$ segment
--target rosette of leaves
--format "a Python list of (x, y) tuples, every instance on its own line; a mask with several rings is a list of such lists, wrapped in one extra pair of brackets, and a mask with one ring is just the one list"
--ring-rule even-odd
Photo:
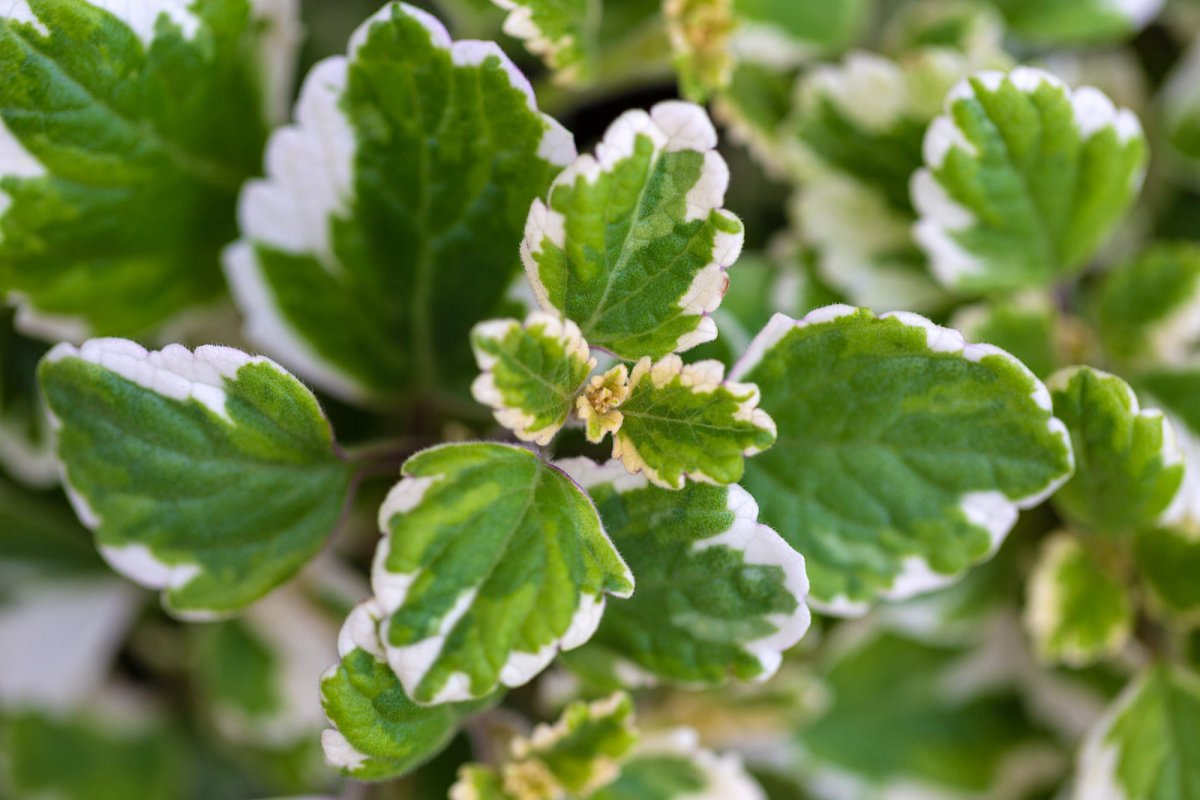
[[(478, 325), (473, 334), (478, 365), (484, 371), (474, 384), (475, 398), (495, 408), (496, 419), (521, 439), (547, 445), (572, 415), (583, 422), (592, 443), (613, 434), (613, 454), (633, 473), (643, 472), (656, 485), (679, 489), (687, 478), (725, 485), (741, 479), (745, 458), (769, 447), (775, 439), (774, 423), (759, 408), (756, 387), (724, 380), (724, 366), (714, 360), (685, 365), (676, 353), (717, 337), (712, 317), (728, 286), (726, 271), (741, 251), (742, 223), (722, 208), (729, 168), (716, 152), (716, 133), (702, 108), (674, 101), (657, 105), (650, 113), (626, 112), (609, 129), (595, 156), (583, 155), (554, 180), (548, 202), (534, 201), (521, 250), (534, 292), (544, 310), (521, 323), (507, 319)], [(597, 362), (590, 348), (605, 349), (627, 362), (586, 380)]]

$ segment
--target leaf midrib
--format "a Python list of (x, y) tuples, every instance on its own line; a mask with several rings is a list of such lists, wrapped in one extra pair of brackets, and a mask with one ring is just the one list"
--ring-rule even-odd
[[(164, 154), (180, 173), (198, 182), (226, 194), (236, 196), (244, 181), (251, 176), (240, 168), (211, 159), (197, 156), (167, 139), (145, 119), (130, 119), (120, 112), (106, 100), (102, 99), (78, 76), (70, 72), (51, 56), (40, 49), (19, 31), (7, 25), (1, 25), (0, 31), (7, 30), (21, 45), (27, 56), (50, 66), (49, 71), (72, 85), (111, 117), (133, 130)], [(12, 111), (11, 107), (0, 108), (0, 117)]]

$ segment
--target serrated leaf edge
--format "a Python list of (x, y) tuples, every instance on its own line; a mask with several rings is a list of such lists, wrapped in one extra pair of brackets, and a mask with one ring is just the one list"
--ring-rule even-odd
[[(280, 123), (285, 116), (298, 49), (303, 33), (299, 18), (298, 0), (248, 0), (252, 15), (267, 29), (260, 39), (260, 64), (263, 74), (264, 119)], [(156, 24), (162, 15), (190, 41), (203, 25), (186, 0), (141, 0), (132, 4), (126, 0), (85, 0), (92, 6), (112, 15), (129, 29), (148, 49), (156, 37)], [(7, 300), (16, 307), (14, 326), (23, 333), (45, 341), (82, 342), (92, 334), (92, 327), (83, 317), (47, 312), (37, 308), (33, 300), (21, 292), (9, 292)], [(28, 180), (46, 177), (48, 173), (44, 165), (27, 150), (0, 118), (0, 176)], [(0, 19), (29, 24), (43, 37), (53, 33), (38, 17), (26, 0), (12, 0)], [(11, 205), (11, 197), (0, 189), (0, 219)]]
[(518, 439), (544, 446), (549, 444), (566, 422), (574, 405), (574, 397), (585, 383), (571, 390), (572, 397), (566, 402), (562, 421), (557, 424), (534, 429), (535, 419), (524, 409), (508, 405), (495, 382), (493, 370), (498, 359), (474, 345), (474, 338), (479, 337), (501, 342), (513, 331), (522, 327), (529, 330), (539, 326), (542, 330), (537, 334), (540, 338), (557, 340), (563, 347), (568, 358), (587, 365), (588, 372), (595, 368), (597, 361), (591, 354), (591, 350), (575, 323), (555, 315), (534, 311), (529, 314), (523, 323), (516, 320), (494, 320), (478, 324), (472, 332), (473, 350), (477, 364), (482, 372), (471, 385), (472, 395), (476, 401), (493, 409), (495, 418), (500, 424), (514, 432)]
[[(1127, 109), (1118, 109), (1104, 93), (1088, 85), (1074, 90), (1059, 78), (1041, 69), (1019, 66), (1010, 72), (984, 71), (965, 78), (952, 88), (946, 99), (945, 112), (934, 119), (927, 130), (923, 143), (924, 166), (912, 175), (911, 196), (919, 217), (913, 228), (913, 236), (928, 256), (931, 270), (943, 285), (952, 287), (960, 284), (964, 278), (986, 271), (986, 266), (959, 244), (954, 236), (968, 229), (978, 221), (975, 214), (954, 200), (932, 173), (942, 166), (949, 152), (956, 150), (975, 156), (977, 149), (953, 119), (953, 108), (960, 103), (973, 101), (977, 96), (976, 81), (988, 92), (996, 92), (1006, 82), (1025, 94), (1031, 94), (1043, 86), (1049, 86), (1062, 92), (1073, 108), (1075, 125), (1081, 140), (1088, 141), (1103, 130), (1114, 130), (1122, 144), (1145, 136), (1137, 115)], [(1145, 173), (1144, 168), (1133, 175), (1134, 187), (1140, 185)]]
[(556, 39), (548, 36), (534, 21), (532, 8), (515, 0), (492, 0), (493, 4), (502, 9), (509, 12), (502, 25), (503, 33), (521, 41), (530, 53), (541, 58), (555, 73), (554, 78), (556, 83), (570, 85), (578, 80), (582, 71), (582, 64), (564, 64), (564, 57), (569, 50), (576, 45), (575, 38), (568, 34)]
[[(784, 587), (796, 602), (796, 609), (789, 614), (770, 614), (765, 619), (776, 628), (775, 632), (759, 639), (737, 644), (759, 661), (763, 671), (751, 681), (762, 682), (774, 677), (782, 662), (782, 655), (803, 638), (811, 624), (811, 614), (808, 607), (809, 584), (803, 555), (796, 551), (771, 528), (759, 521), (759, 507), (752, 495), (739, 485), (727, 485), (727, 507), (733, 518), (728, 528), (693, 543), (692, 551), (700, 551), (713, 547), (724, 547), (742, 554), (743, 562), (748, 565), (780, 567), (784, 574)], [(620, 494), (647, 488), (651, 484), (644, 474), (631, 474), (617, 459), (599, 464), (585, 457), (558, 460), (554, 463), (584, 490), (607, 484)], [(656, 685), (660, 680), (642, 666), (621, 657), (621, 662), (628, 665), (639, 685)]]
[[(926, 318), (910, 312), (891, 312), (876, 316), (872, 311), (843, 304), (835, 304), (812, 311), (799, 321), (780, 313), (775, 314), (731, 369), (730, 378), (736, 380), (747, 375), (794, 329), (818, 325), (832, 325), (840, 319), (866, 314), (877, 320), (895, 319), (905, 326), (924, 330), (928, 352), (955, 354), (970, 361), (979, 362), (986, 358), (1000, 358), (1025, 374), (1033, 387), (1030, 396), (1037, 407), (1046, 412), (1048, 429), (1062, 442), (1071, 468), (1064, 474), (1026, 497), (1011, 499), (996, 490), (968, 492), (960, 500), (960, 510), (971, 523), (987, 532), (992, 543), (987, 558), (999, 548), (1016, 522), (1019, 510), (1032, 508), (1042, 503), (1070, 479), (1074, 472), (1075, 461), (1069, 433), (1063, 422), (1053, 415), (1053, 406), (1049, 390), (1023, 363), (1002, 349), (988, 344), (970, 344), (955, 330), (937, 325)], [(932, 570), (926, 560), (917, 556), (908, 556), (888, 589), (878, 594), (886, 600), (897, 601), (950, 585), (959, 579), (961, 575), (945, 575)], [(829, 600), (809, 598), (809, 605), (825, 614), (841, 617), (858, 617), (866, 613), (873, 603), (840, 595)]]
[[(378, 629), (383, 613), (378, 601), (372, 598), (356, 605), (347, 617), (338, 634), (337, 647), (339, 662), (332, 665), (320, 678), (321, 686), (336, 677), (341, 666), (341, 661), (356, 650), (360, 649), (372, 656), (377, 663), (386, 663), (386, 657), (379, 639)], [(334, 726), (321, 731), (321, 745), (327, 761), (330, 765), (352, 776), (374, 757), (362, 752), (351, 743), (343, 733)]]
[[(289, 373), (273, 361), (263, 356), (252, 356), (231, 347), (204, 345), (193, 351), (174, 343), (158, 351), (151, 351), (131, 341), (117, 338), (100, 338), (86, 341), (79, 348), (63, 342), (49, 350), (42, 363), (54, 363), (71, 357), (91, 363), (165, 398), (180, 402), (195, 401), (229, 425), (234, 424), (226, 411), (227, 381), (234, 381), (243, 366), (264, 363), (283, 376), (295, 380)], [(113, 569), (133, 582), (150, 589), (163, 590), (162, 601), (173, 615), (188, 621), (209, 621), (226, 615), (201, 609), (180, 609), (173, 607), (168, 598), (169, 591), (182, 589), (201, 573), (200, 565), (188, 562), (164, 563), (144, 544), (130, 543), (119, 546), (98, 544), (99, 553)], [(72, 483), (69, 471), (64, 464), (61, 468), (63, 487), (81, 523), (93, 532), (101, 526), (102, 520), (84, 495)], [(48, 413), (55, 432), (62, 428), (62, 422), (48, 409)]]
[[(268, 141), (265, 160), (266, 177), (246, 183), (238, 206), (242, 239), (226, 248), (223, 261), (230, 289), (245, 318), (245, 335), (251, 342), (276, 355), (324, 389), (344, 400), (370, 401), (374, 393), (338, 365), (322, 356), (290, 322), (278, 307), (254, 251), (256, 242), (288, 252), (314, 255), (332, 273), (338, 269), (332, 254), (331, 221), (340, 216), (350, 216), (354, 187), (357, 144), (353, 126), (339, 104), (348, 81), (349, 67), (376, 24), (387, 23), (397, 11), (424, 26), (434, 46), (449, 52), (455, 65), (476, 65), (493, 56), (498, 59), (512, 86), (524, 94), (531, 112), (538, 112), (531, 84), (496, 43), (473, 40), (453, 41), (443, 24), (429, 13), (403, 3), (390, 2), (364, 22), (351, 37), (347, 56), (332, 56), (315, 65), (305, 80), (296, 106), (294, 123), (275, 132)], [(549, 163), (566, 166), (576, 156), (573, 136), (549, 115), (541, 114), (545, 127), (538, 154)]]
[[(707, 360), (685, 365), (678, 354), (669, 354), (655, 362), (646, 356), (634, 366), (629, 378), (630, 396), (636, 393), (644, 378), (649, 377), (654, 388), (661, 389), (677, 381), (696, 395), (711, 394), (723, 388), (736, 398), (742, 396), (733, 418), (738, 421), (749, 422), (760, 430), (770, 432), (774, 439), (777, 433), (775, 423), (767, 413), (758, 407), (760, 393), (756, 385), (725, 380), (725, 367), (720, 361)], [(658, 471), (646, 463), (639, 453), (635, 441), (622, 433), (623, 426), (617, 428), (613, 435), (612, 457), (621, 461), (630, 473), (644, 473), (651, 482), (663, 488), (680, 490), (687, 479), (716, 484), (720, 483), (701, 470), (685, 470), (678, 483), (674, 484), (664, 479)], [(742, 450), (742, 456), (749, 457), (762, 451), (753, 445)]]
[[(681, 101), (664, 101), (652, 107), (649, 112), (636, 109), (625, 112), (612, 123), (595, 149), (595, 155), (582, 154), (569, 164), (551, 185), (550, 194), (559, 186), (570, 186), (579, 181), (594, 185), (603, 175), (611, 173), (619, 162), (633, 155), (639, 137), (644, 136), (653, 143), (657, 159), (662, 153), (693, 151), (704, 155), (702, 173), (686, 197), (686, 221), (705, 219), (714, 213), (739, 224), (737, 234), (716, 230), (711, 261), (694, 276), (693, 282), (676, 303), (688, 316), (699, 316), (696, 329), (678, 337), (674, 350), (683, 351), (717, 338), (717, 327), (710, 315), (719, 307), (729, 280), (725, 271), (739, 258), (744, 242), (744, 228), (736, 216), (722, 208), (730, 177), (728, 166), (717, 150), (716, 130), (704, 109), (695, 104)], [(540, 307), (550, 313), (562, 313), (550, 302), (548, 290), (541, 280), (536, 257), (542, 253), (547, 240), (562, 250), (566, 244), (566, 219), (540, 198), (532, 203), (520, 249), (523, 265)]]
[[(478, 591), (473, 586), (458, 596), (453, 607), (440, 619), (437, 633), (426, 639), (401, 647), (390, 646), (383, 639), (383, 645), (389, 664), (409, 696), (421, 705), (429, 706), (479, 699), (471, 692), (469, 675), (459, 672), (451, 674), (437, 694), (427, 702), (418, 701), (415, 696), (418, 687), (440, 654), (446, 638), (469, 608)], [(382, 533), (372, 562), (371, 583), (375, 597), (386, 619), (404, 604), (409, 589), (419, 573), (394, 574), (385, 568), (390, 552), (390, 522), (395, 516), (412, 510), (420, 505), (428, 489), (444, 476), (405, 476), (390, 491), (379, 511), (379, 526)], [(625, 599), (633, 593), (632, 588), (627, 591), (608, 591), (595, 595), (580, 591), (578, 604), (565, 631), (535, 653), (513, 650), (499, 672), (498, 683), (511, 688), (526, 684), (547, 667), (558, 653), (582, 646), (593, 635), (603, 616), (607, 595)], [(581, 491), (596, 515), (601, 534), (624, 569), (624, 579), (630, 587), (634, 585), (634, 577), (609, 538), (593, 502), (586, 491)], [(528, 448), (495, 442), (487, 444), (528, 453)], [(552, 462), (542, 462), (546, 467), (557, 471), (569, 480), (569, 476)], [(428, 448), (421, 453), (458, 446), (451, 443)]]

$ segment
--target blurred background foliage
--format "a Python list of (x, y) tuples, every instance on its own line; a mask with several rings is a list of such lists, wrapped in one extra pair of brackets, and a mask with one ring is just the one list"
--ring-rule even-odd
[[(0, 762), (22, 785), (42, 787), (47, 795), (95, 800), (253, 798), (320, 793), (383, 800), (444, 797), (458, 767), (533, 720), (552, 718), (567, 700), (594, 692), (560, 667), (510, 695), (503, 708), (481, 715), (440, 756), (405, 780), (377, 786), (345, 785), (322, 761), (317, 733), (323, 726), (315, 679), (331, 663), (340, 619), (367, 590), (363, 578), (377, 537), (372, 515), (400, 463), (384, 456), (331, 549), (300, 577), (235, 621), (186, 626), (165, 615), (151, 595), (111, 576), (58, 490), (32, 373), (47, 345), (15, 333), (8, 312), (0, 317)], [(649, 690), (638, 696), (643, 726), (692, 725), (710, 748), (739, 751), (773, 798), (932, 797), (916, 787), (937, 787), (938, 798), (1053, 798), (1065, 791), (1079, 740), (1134, 671), (1138, 648), (1173, 647), (1200, 668), (1200, 632), (1176, 641), (1152, 619), (1140, 619), (1134, 650), (1098, 666), (1074, 669), (1039, 664), (1020, 625), (1026, 584), (1041, 541), (1061, 523), (1045, 508), (1025, 515), (996, 558), (952, 588), (845, 623), (821, 618), (774, 680), (704, 692)], [(722, 338), (688, 355), (730, 361), (776, 309), (798, 315), (842, 297), (817, 270), (820, 243), (796, 226), (794, 194), (806, 178), (779, 156), (801, 104), (794, 85), (823, 61), (837, 60), (853, 48), (887, 52), (895, 45), (897, 15), (938, 0), (860, 0), (812, 57), (785, 66), (741, 63), (712, 98), (732, 176), (727, 206), (745, 221), (748, 242), (721, 313)], [(1089, 33), (1027, 24), (1023, 2), (996, 0), (1009, 22), (1003, 46), (1015, 62), (1044, 64), (1072, 84), (1093, 83), (1139, 114), (1151, 137), (1153, 162), (1142, 198), (1124, 229), (1092, 266), (1083, 286), (1154, 238), (1200, 241), (1200, 80), (1182, 68), (1200, 37), (1200, 1), (1174, 0), (1144, 30)], [(574, 132), (581, 152), (589, 149), (619, 112), (679, 95), (679, 81), (656, 2), (605, 0), (605, 13), (616, 17), (583, 85), (565, 86), (501, 28), (506, 13), (487, 0), (413, 0), (445, 20), (456, 38), (495, 39), (532, 79), (540, 106)], [(411, 409), (404, 415), (370, 414), (322, 397), (346, 446), (389, 438), (412, 447), (492, 433), (491, 418), (483, 408)], [(379, 7), (379, 0), (305, 0), (301, 74), (319, 59), (344, 51), (348, 34)], [(1032, 341), (1008, 343), (1040, 374), (1095, 350), (1088, 331), (1059, 318), (1048, 336), (1016, 324)], [(161, 339), (239, 344), (236, 314), (224, 307), (197, 324), (158, 332)], [(964, 301), (953, 297), (920, 310), (945, 323), (963, 310)], [(561, 453), (603, 456), (574, 432), (562, 438)], [(42, 658), (47, 665), (36, 681), (19, 665)]]

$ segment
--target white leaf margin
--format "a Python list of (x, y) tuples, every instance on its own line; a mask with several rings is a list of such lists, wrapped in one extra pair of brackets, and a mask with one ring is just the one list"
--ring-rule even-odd
[[(978, 96), (973, 81), (979, 82), (987, 92), (995, 93), (1006, 83), (1025, 94), (1032, 94), (1045, 85), (1062, 93), (1073, 109), (1075, 127), (1081, 141), (1087, 141), (1105, 130), (1113, 130), (1122, 144), (1146, 136), (1138, 117), (1128, 109), (1119, 109), (1101, 90), (1088, 86), (1073, 89), (1053, 74), (1033, 67), (1019, 66), (1008, 72), (988, 70), (964, 78), (953, 87), (946, 98), (944, 113), (934, 119), (927, 130), (923, 143), (924, 166), (913, 175), (910, 188), (911, 197), (918, 216), (912, 235), (928, 257), (931, 270), (944, 286), (953, 287), (987, 271), (988, 266), (958, 243), (956, 235), (965, 232), (978, 222), (976, 215), (953, 199), (933, 173), (943, 165), (950, 151), (959, 151), (973, 157), (979, 151), (953, 119), (954, 108), (960, 104), (975, 101)], [(1145, 168), (1134, 174), (1131, 189), (1139, 187), (1145, 175)]]
[[(198, 403), (228, 426), (235, 424), (226, 411), (229, 382), (236, 381), (241, 368), (253, 364), (266, 364), (283, 378), (299, 383), (297, 379), (272, 360), (262, 356), (253, 356), (231, 347), (204, 345), (191, 352), (181, 345), (171, 344), (159, 351), (151, 351), (129, 340), (117, 338), (99, 338), (85, 341), (80, 347), (64, 342), (51, 349), (42, 360), (45, 364), (72, 358), (91, 363), (169, 400)], [(169, 600), (169, 591), (183, 589), (203, 572), (201, 565), (182, 559), (165, 560), (142, 543), (128, 542), (119, 545), (98, 544), (99, 553), (114, 570), (135, 583), (149, 589), (163, 590), (162, 603), (173, 615), (187, 621), (211, 621), (228, 615), (201, 609), (177, 609)], [(60, 459), (60, 471), (64, 490), (81, 523), (90, 530), (98, 531), (104, 522), (86, 497), (72, 482), (69, 469)], [(55, 434), (62, 429), (62, 422), (47, 408)]]
[(1089, 366), (1077, 365), (1059, 369), (1045, 380), (1045, 385), (1052, 394), (1068, 390), (1075, 376), (1088, 371), (1099, 380), (1108, 383), (1115, 382), (1121, 387), (1124, 400), (1124, 412), (1135, 418), (1158, 422), (1162, 433), (1162, 441), (1159, 450), (1161, 468), (1165, 470), (1181, 464), (1184, 464), (1184, 477), (1172, 500), (1159, 516), (1158, 524), (1169, 525), (1182, 521), (1190, 497), (1188, 475), (1194, 471), (1187, 466), (1187, 443), (1186, 433), (1183, 437), (1177, 436), (1177, 424), (1159, 408), (1143, 408), (1133, 388), (1119, 376)]
[[(666, 153), (690, 151), (702, 154), (704, 163), (699, 177), (686, 196), (685, 222), (704, 220), (715, 212), (728, 221), (738, 222), (739, 231), (735, 234), (716, 231), (710, 262), (697, 272), (690, 286), (675, 302), (684, 315), (697, 317), (696, 329), (680, 335), (674, 348), (678, 353), (717, 338), (717, 325), (710, 315), (721, 305), (728, 282), (727, 270), (739, 259), (744, 243), (744, 227), (736, 216), (723, 208), (730, 177), (728, 165), (717, 150), (718, 139), (715, 127), (703, 107), (685, 101), (664, 101), (653, 106), (649, 112), (637, 109), (626, 111), (612, 123), (595, 149), (595, 155), (583, 154), (574, 159), (555, 180), (548, 191), (551, 196), (558, 187), (569, 187), (579, 181), (594, 185), (635, 153), (638, 139), (644, 137), (653, 144), (655, 161)], [(529, 282), (540, 307), (549, 313), (564, 314), (565, 310), (552, 305), (547, 288), (541, 279), (537, 259), (548, 242), (560, 249), (566, 248), (566, 218), (539, 198), (531, 206), (520, 251)]]
[[(473, 340), (473, 350), (477, 364), (482, 372), (471, 385), (472, 396), (479, 402), (492, 408), (496, 419), (500, 424), (514, 432), (518, 439), (542, 446), (548, 445), (566, 422), (574, 405), (574, 397), (587, 380), (572, 389), (572, 396), (565, 401), (562, 420), (559, 424), (536, 429), (532, 427), (537, 421), (526, 409), (509, 405), (496, 384), (493, 371), (498, 359), (475, 346)], [(589, 374), (596, 366), (598, 361), (591, 355), (591, 349), (574, 322), (544, 312), (534, 311), (522, 323), (515, 320), (495, 320), (481, 323), (474, 328), (472, 339), (478, 337), (502, 343), (513, 331), (522, 328), (532, 337), (556, 341), (563, 346), (568, 359), (586, 367)]]
[[(245, 317), (246, 338), (338, 398), (358, 402), (372, 399), (372, 392), (339, 366), (322, 356), (280, 310), (253, 248), (258, 243), (289, 253), (314, 256), (333, 275), (341, 269), (332, 251), (332, 225), (336, 219), (352, 217), (357, 146), (353, 125), (339, 105), (347, 86), (350, 65), (368, 38), (373, 26), (389, 21), (397, 11), (423, 25), (435, 47), (448, 51), (455, 66), (476, 65), (493, 56), (498, 59), (512, 86), (523, 93), (532, 112), (538, 112), (531, 84), (496, 43), (473, 40), (453, 41), (445, 27), (431, 14), (403, 3), (390, 2), (368, 19), (352, 34), (347, 56), (332, 56), (315, 65), (305, 80), (295, 110), (295, 123), (274, 132), (267, 144), (265, 160), (266, 177), (248, 182), (243, 189), (238, 214), (242, 238), (225, 249), (224, 268), (233, 297)], [(549, 115), (541, 114), (545, 126), (538, 155), (552, 165), (566, 166), (577, 156), (573, 136)]]
[[(1122, 750), (1119, 742), (1110, 741), (1113, 728), (1124, 715), (1145, 699), (1145, 692), (1151, 687), (1155, 672), (1146, 670), (1127, 685), (1097, 723), (1090, 730), (1079, 752), (1073, 800), (1125, 800), (1130, 797), (1128, 787), (1123, 786), (1117, 773)], [(1200, 678), (1180, 668), (1162, 667), (1165, 676), (1200, 698)]]
[(1063, 632), (1063, 585), (1060, 579), (1062, 568), (1070, 561), (1080, 556), (1087, 557), (1084, 544), (1068, 531), (1060, 531), (1043, 542), (1026, 584), (1027, 597), (1023, 621), (1038, 654), (1045, 664), (1061, 663), (1076, 669), (1088, 667), (1100, 659), (1118, 655), (1130, 637), (1133, 617), (1113, 626), (1108, 632), (1107, 638), (1092, 648), (1083, 648), (1077, 640), (1070, 640), (1056, 648), (1051, 646), (1052, 638)]
[[(764, 682), (774, 676), (781, 665), (783, 653), (795, 646), (806, 634), (811, 624), (811, 613), (808, 606), (809, 585), (804, 558), (770, 527), (758, 521), (759, 509), (756, 500), (742, 487), (733, 484), (726, 487), (728, 508), (734, 518), (728, 528), (692, 543), (692, 551), (697, 552), (714, 547), (724, 547), (741, 554), (745, 565), (779, 567), (783, 573), (783, 586), (796, 603), (796, 608), (789, 614), (769, 614), (764, 619), (776, 629), (772, 634), (736, 645), (759, 661), (762, 671), (752, 682)], [(618, 459), (599, 464), (586, 457), (574, 457), (553, 462), (587, 493), (597, 486), (608, 485), (619, 494), (645, 489), (652, 485), (644, 475), (631, 474)], [(623, 657), (617, 657), (618, 677), (623, 670), (640, 686), (655, 685), (659, 679), (645, 668)]]
[[(954, 354), (973, 362), (982, 362), (984, 358), (999, 357), (1025, 374), (1033, 386), (1030, 396), (1036, 407), (1047, 413), (1047, 427), (1062, 443), (1069, 460), (1070, 470), (1029, 495), (1013, 499), (996, 490), (968, 492), (960, 498), (959, 509), (970, 524), (989, 533), (991, 547), (981, 561), (986, 561), (998, 550), (1015, 524), (1020, 510), (1027, 510), (1041, 504), (1074, 475), (1075, 459), (1069, 433), (1064, 423), (1053, 415), (1053, 406), (1049, 390), (1023, 363), (1007, 352), (992, 345), (967, 343), (958, 331), (935, 324), (926, 318), (910, 312), (889, 312), (876, 316), (879, 320), (894, 319), (906, 326), (924, 330), (928, 352)], [(748, 374), (794, 329), (835, 323), (839, 319), (858, 315), (862, 309), (843, 304), (835, 304), (814, 310), (798, 321), (782, 313), (775, 314), (732, 368), (729, 379), (739, 380)], [(923, 558), (914, 555), (906, 557), (890, 588), (879, 594), (884, 600), (899, 601), (951, 585), (961, 578), (960, 574), (949, 575), (935, 572)], [(870, 610), (872, 603), (839, 596), (826, 600), (809, 597), (809, 605), (825, 614), (841, 617), (860, 617)]]
[(682, 727), (643, 735), (627, 762), (642, 757), (675, 757), (690, 761), (704, 776), (707, 784), (701, 789), (676, 797), (672, 800), (766, 800), (766, 794), (746, 769), (740, 755), (731, 752), (719, 754), (701, 746), (699, 734), (692, 728)]
[(582, 70), (582, 65), (578, 63), (564, 63), (564, 56), (577, 44), (575, 37), (569, 34), (554, 38), (546, 34), (533, 19), (534, 11), (532, 7), (538, 0), (492, 0), (493, 4), (502, 9), (509, 12), (502, 26), (503, 33), (521, 41), (530, 53), (541, 58), (549, 68), (555, 71), (554, 78), (555, 82), (564, 85), (570, 85), (578, 80)]
[[(412, 701), (429, 706), (480, 699), (471, 691), (469, 675), (461, 672), (452, 673), (437, 694), (429, 702), (421, 703), (415, 699), (416, 690), (441, 654), (447, 637), (470, 608), (477, 594), (476, 586), (461, 592), (450, 610), (440, 619), (437, 633), (423, 640), (400, 647), (389, 645), (384, 630), (390, 617), (405, 604), (410, 587), (424, 572), (396, 573), (385, 568), (390, 554), (391, 521), (397, 516), (408, 513), (421, 505), (429, 488), (445, 477), (441, 475), (405, 476), (390, 490), (379, 510), (378, 525), (381, 535), (372, 562), (371, 587), (383, 617), (379, 636), (388, 662)], [(578, 593), (578, 604), (566, 629), (533, 653), (513, 649), (499, 671), (498, 683), (511, 689), (526, 684), (544, 670), (560, 652), (575, 649), (586, 643), (598, 628), (605, 609), (607, 594), (623, 599), (633, 594), (626, 592)], [(556, 471), (578, 488), (596, 515), (601, 535), (624, 569), (624, 578), (632, 587), (635, 578), (605, 531), (597, 510), (589, 495), (557, 464), (543, 461), (546, 467)], [(528, 453), (527, 447), (489, 443)], [(444, 443), (421, 452), (458, 446)]]
[[(745, 395), (733, 416), (734, 421), (748, 422), (758, 429), (777, 435), (776, 425), (767, 412), (758, 407), (760, 395), (757, 385), (725, 381), (725, 367), (720, 361), (707, 360), (685, 365), (678, 354), (669, 354), (655, 362), (648, 357), (642, 358), (634, 367), (629, 378), (630, 393), (626, 403), (642, 390), (647, 376), (653, 389), (661, 389), (676, 382), (696, 395), (712, 394), (720, 389), (735, 395)], [(681, 489), (687, 478), (713, 484), (719, 483), (701, 470), (685, 471), (677, 485), (663, 479), (658, 470), (646, 463), (637, 450), (637, 443), (624, 430), (623, 424), (613, 435), (612, 458), (621, 460), (630, 473), (644, 473), (651, 483), (666, 489)], [(742, 450), (742, 456), (750, 457), (761, 451), (758, 447), (751, 446)]]
[[(254, 20), (265, 27), (259, 40), (258, 57), (261, 73), (265, 122), (280, 123), (285, 118), (303, 32), (298, 0), (248, 0)], [(90, 5), (111, 14), (128, 27), (148, 49), (155, 39), (158, 22), (162, 17), (179, 29), (185, 39), (193, 40), (203, 23), (190, 9), (193, 0), (86, 0)], [(6, 300), (16, 309), (15, 327), (24, 334), (43, 340), (81, 343), (93, 334), (89, 323), (81, 317), (44, 312), (31, 299), (18, 292), (10, 292)], [(0, 118), (0, 176), (30, 180), (47, 177), (48, 170), (23, 144)], [(10, 0), (0, 14), (0, 19), (29, 24), (43, 37), (52, 34), (26, 0)], [(0, 189), (0, 218), (10, 209), (12, 198)]]
[[(337, 636), (337, 653), (339, 661), (331, 666), (321, 675), (320, 684), (335, 679), (341, 666), (341, 661), (356, 650), (360, 649), (372, 656), (377, 663), (386, 663), (387, 659), (380, 640), (379, 629), (384, 616), (383, 610), (376, 598), (371, 598), (356, 604), (344, 622)], [(326, 760), (331, 766), (345, 771), (352, 775), (364, 768), (373, 757), (357, 749), (336, 726), (321, 731), (321, 744)], [(332, 726), (333, 721), (326, 718)]]

